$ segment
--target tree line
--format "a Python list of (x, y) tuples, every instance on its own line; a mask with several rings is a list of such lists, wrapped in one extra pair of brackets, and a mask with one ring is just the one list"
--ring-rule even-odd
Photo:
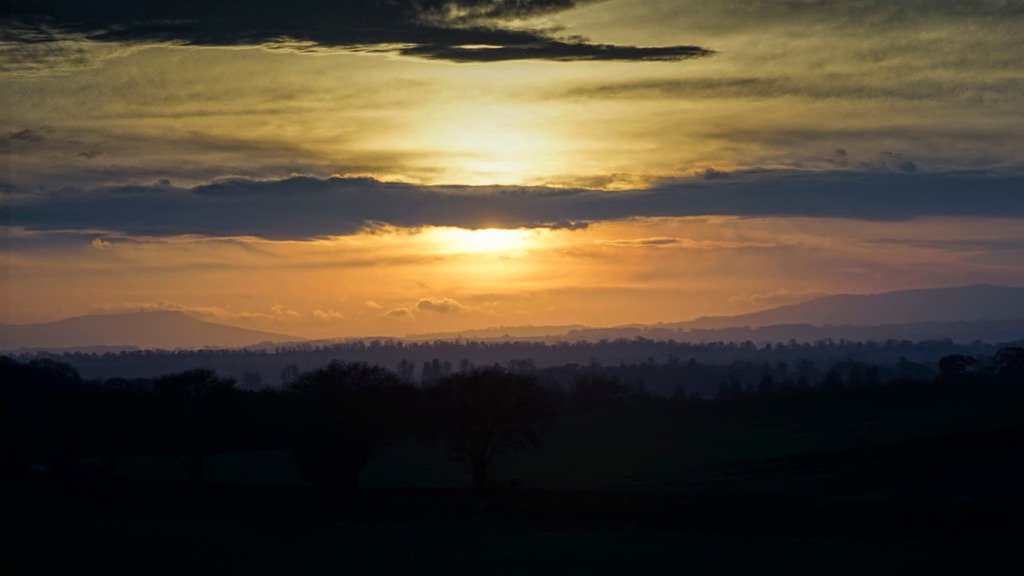
[[(639, 404), (663, 402), (705, 402), (701, 395), (685, 390), (685, 380), (679, 380), (668, 399), (650, 394), (642, 376), (656, 374), (662, 365), (653, 362), (628, 366), (576, 365), (539, 369), (526, 359), (504, 365), (439, 367), (431, 380), (415, 384), (405, 373), (366, 363), (333, 361), (315, 370), (290, 372), (284, 387), (249, 390), (209, 369), (193, 369), (147, 379), (84, 380), (72, 366), (46, 358), (24, 362), (0, 356), (0, 455), (5, 472), (14, 473), (36, 466), (59, 478), (70, 476), (78, 458), (101, 458), (107, 473), (113, 477), (120, 459), (137, 456), (165, 455), (174, 456), (191, 482), (202, 483), (209, 454), (286, 449), (305, 481), (320, 490), (345, 493), (356, 489), (361, 470), (391, 444), (410, 439), (442, 443), (451, 458), (465, 465), (477, 487), (492, 484), (492, 465), (499, 456), (540, 446), (546, 422), (556, 414), (620, 409)], [(716, 397), (721, 401), (747, 397), (798, 394), (849, 388), (898, 387), (945, 385), (975, 389), (990, 385), (1018, 386), (1024, 382), (1024, 347), (1006, 347), (989, 356), (948, 355), (939, 360), (935, 371), (905, 360), (896, 371), (854, 361), (838, 362), (821, 371), (811, 363), (735, 364), (721, 374)], [(668, 364), (694, 374), (714, 368), (691, 361)]]
[(120, 458), (158, 454), (174, 456), (192, 482), (203, 482), (206, 458), (212, 453), (285, 449), (291, 454), (299, 472), (312, 486), (326, 490), (354, 491), (362, 468), (388, 444), (411, 437), (443, 442), (452, 458), (467, 465), (477, 486), (488, 486), (492, 461), (503, 454), (539, 445), (543, 421), (553, 414), (551, 401), (532, 375), (513, 372), (499, 367), (483, 367), (443, 378), (426, 387), (416, 386), (384, 368), (368, 364), (333, 362), (322, 368), (298, 374), (283, 389), (243, 390), (234, 381), (207, 369), (194, 369), (150, 379), (86, 381), (69, 365), (45, 359), (23, 363), (3, 356), (0, 360), (0, 409), (3, 463), (6, 472), (18, 472), (34, 466), (58, 477), (69, 477), (78, 458), (99, 457), (112, 477)]
[[(629, 339), (549, 343), (524, 341), (508, 342), (449, 341), (413, 342), (386, 339), (225, 350), (152, 350), (94, 353), (76, 352), (50, 353), (38, 352), (17, 354), (16, 359), (23, 361), (45, 358), (71, 364), (86, 378), (151, 378), (196, 367), (205, 367), (236, 378), (243, 387), (280, 386), (288, 379), (282, 377), (284, 370), (294, 368), (290, 373), (318, 368), (333, 360), (370, 363), (395, 368), (402, 377), (415, 381), (429, 381), (437, 377), (437, 368), (448, 364), (451, 371), (459, 371), (464, 363), (488, 366), (497, 363), (504, 365), (515, 359), (527, 359), (541, 369), (573, 364), (586, 365), (594, 361), (606, 366), (642, 364), (652, 360), (661, 365), (693, 359), (702, 366), (724, 366), (749, 362), (755, 365), (786, 363), (792, 368), (805, 361), (826, 367), (836, 362), (851, 360), (869, 364), (894, 365), (902, 358), (914, 363), (925, 363), (933, 371), (937, 361), (946, 355), (959, 354), (976, 357), (993, 356), (1000, 347), (1021, 346), (1024, 342), (996, 345), (979, 342), (967, 344), (944, 340), (914, 342), (905, 340), (865, 341), (824, 340), (816, 342), (714, 342), (698, 343), (634, 338)], [(712, 396), (720, 378), (712, 375), (705, 385), (704, 396)], [(673, 391), (670, 384), (665, 393)]]

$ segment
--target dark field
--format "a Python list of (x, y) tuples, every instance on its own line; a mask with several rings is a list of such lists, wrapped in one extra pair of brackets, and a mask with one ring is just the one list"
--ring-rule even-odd
[(25, 477), (8, 482), (3, 492), (5, 557), (19, 573), (499, 573), (656, 573), (741, 574), (752, 573), (861, 574), (931, 573), (1020, 574), (1024, 473), (1024, 394), (1003, 385), (967, 393), (959, 386), (937, 386), (823, 391), (799, 395), (647, 404), (596, 412), (567, 414), (547, 420), (542, 448), (503, 457), (496, 465), (496, 486), (484, 491), (467, 488), (470, 477), (435, 444), (410, 439), (385, 451), (361, 473), (359, 490), (351, 495), (324, 494), (306, 487), (285, 451), (226, 453), (210, 456), (204, 485), (189, 484), (172, 456), (122, 458), (113, 479), (104, 479), (97, 459), (79, 459), (74, 482)]
[(791, 573), (822, 574), (1019, 573), (1019, 529), (997, 526), (995, 522), (1015, 519), (1021, 507), (990, 503), (880, 502), (832, 501), (813, 498), (775, 498), (648, 496), (598, 492), (518, 491), (482, 496), (456, 490), (365, 491), (355, 501), (327, 503), (313, 500), (304, 490), (215, 485), (196, 493), (184, 486), (146, 486), (132, 485), (59, 492), (22, 486), (4, 491), (6, 557), (16, 573), (359, 573), (671, 573), (686, 569), (702, 574)]

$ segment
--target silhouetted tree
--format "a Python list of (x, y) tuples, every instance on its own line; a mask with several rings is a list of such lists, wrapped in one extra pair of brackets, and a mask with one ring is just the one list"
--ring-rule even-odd
[(352, 491), (358, 486), (358, 475), (384, 442), (414, 432), (420, 391), (384, 368), (362, 363), (343, 363), (335, 361), (321, 369), (301, 374), (288, 388), (286, 398), (288, 407), (289, 448), (301, 473), (311, 484), (324, 491), (335, 490)]
[(98, 445), (97, 449), (99, 456), (103, 459), (107, 475), (112, 477), (115, 472), (118, 459), (123, 456), (142, 453), (160, 448), (158, 431), (154, 429), (159, 421), (161, 415), (154, 401), (154, 396), (148, 381), (131, 381), (120, 379), (112, 379), (107, 381), (99, 391), (98, 400), (91, 414)]
[(0, 380), (3, 384), (3, 398), (8, 407), (5, 426), (10, 432), (10, 436), (0, 440), (0, 448), (10, 442), (11, 465), (18, 468), (30, 462), (44, 465), (60, 477), (69, 472), (80, 451), (88, 442), (87, 414), (90, 404), (90, 392), (76, 370), (70, 365), (48, 359), (37, 359), (24, 363), (5, 358), (0, 364)]
[(996, 369), (1001, 379), (1007, 382), (1018, 383), (1024, 385), (1024, 348), (1020, 347), (1008, 347), (999, 350), (996, 354), (995, 359)]
[(939, 373), (938, 377), (939, 381), (950, 383), (961, 381), (967, 374), (970, 369), (977, 364), (977, 360), (972, 357), (960, 354), (953, 354), (941, 358), (939, 362)]
[(629, 391), (628, 387), (617, 378), (592, 369), (575, 375), (571, 384), (571, 393), (578, 407), (583, 410), (604, 410), (620, 408), (625, 405)]
[(541, 421), (551, 414), (544, 393), (533, 375), (509, 372), (498, 367), (489, 367), (452, 375), (437, 382), (431, 390), (436, 421), (453, 457), (469, 466), (476, 486), (483, 487), (489, 483), (490, 466), (496, 456), (532, 447), (539, 447), (542, 432)]
[(872, 388), (882, 386), (884, 383), (881, 372), (881, 368), (878, 366), (870, 366), (865, 371), (865, 385)]
[(451, 362), (447, 361), (443, 362), (436, 358), (423, 363), (421, 374), (421, 380), (423, 384), (428, 384), (452, 374), (453, 368)]
[(229, 428), (237, 393), (233, 379), (218, 377), (213, 371), (205, 369), (196, 369), (155, 379), (153, 387), (155, 398), (164, 415), (170, 442), (191, 481), (202, 482), (205, 456), (217, 446)]
[(7, 357), (0, 357), (0, 472), (13, 473), (22, 471), (31, 463), (32, 453), (31, 438), (27, 423), (24, 419), (27, 414), (19, 414), (19, 409), (24, 410), (23, 404), (17, 401), (18, 391), (16, 387), (25, 386), (21, 380), (23, 369), (21, 364)]
[(300, 374), (299, 366), (293, 363), (292, 363), (285, 366), (281, 371), (279, 376), (282, 386), (286, 387), (296, 380)]
[(403, 380), (407, 382), (412, 382), (413, 380), (415, 369), (415, 364), (406, 359), (401, 359), (397, 366), (397, 375)]
[(245, 371), (241, 378), (240, 387), (245, 390), (255, 391), (263, 389), (265, 385), (263, 378), (259, 373), (251, 371)]
[(840, 388), (843, 387), (843, 381), (840, 370), (835, 365), (826, 371), (824, 378), (821, 384), (822, 387), (830, 389)]
[(847, 379), (847, 385), (852, 388), (863, 388), (866, 382), (866, 378), (863, 366), (856, 362), (850, 369)]
[(688, 399), (685, 387), (678, 383), (674, 388), (672, 393), (670, 399), (674, 401), (682, 401)]
[[(528, 358), (524, 359), (514, 359), (516, 358), (508, 360), (508, 370), (514, 372), (520, 372), (531, 373), (537, 371), (537, 367), (534, 361)], [(465, 369), (460, 371), (466, 371)]]

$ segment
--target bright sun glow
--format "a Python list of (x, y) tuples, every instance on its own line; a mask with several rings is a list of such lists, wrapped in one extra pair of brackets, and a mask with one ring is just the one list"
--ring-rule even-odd
[(446, 155), (444, 174), (446, 180), (478, 185), (507, 184), (521, 184), (545, 175), (561, 173), (566, 170), (564, 149), (568, 146), (553, 134), (549, 122), (545, 122), (534, 107), (518, 105), (484, 105), (462, 104), (444, 106), (425, 116), (418, 134), (407, 134), (402, 137), (418, 149)]
[(458, 228), (435, 228), (428, 231), (429, 236), (437, 242), (441, 250), (450, 253), (505, 253), (529, 248), (537, 242), (539, 231), (519, 229), (502, 229), (492, 228), (475, 230)]

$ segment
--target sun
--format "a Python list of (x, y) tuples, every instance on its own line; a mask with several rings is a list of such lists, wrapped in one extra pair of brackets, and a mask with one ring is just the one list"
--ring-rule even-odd
[(528, 249), (536, 243), (539, 231), (524, 229), (503, 229), (497, 228), (475, 229), (468, 229), (447, 227), (432, 229), (429, 234), (437, 243), (440, 250), (449, 253), (478, 254), (495, 253), (505, 253)]

